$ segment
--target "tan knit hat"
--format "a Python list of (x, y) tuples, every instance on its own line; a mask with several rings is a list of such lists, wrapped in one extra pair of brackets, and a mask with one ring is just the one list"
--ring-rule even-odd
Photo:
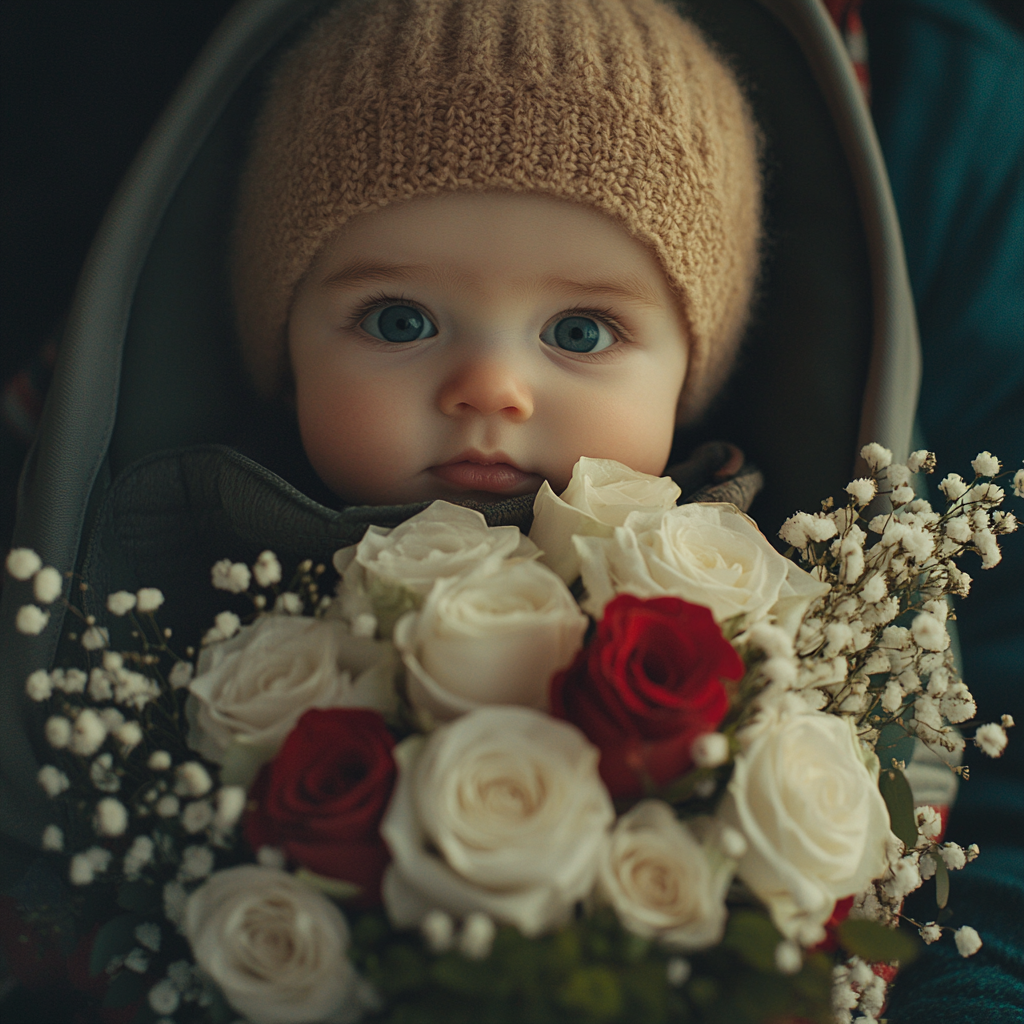
[(728, 373), (748, 315), (758, 264), (760, 193), (757, 132), (734, 76), (693, 26), (656, 0), (361, 0), (334, 7), (285, 58), (273, 79), (243, 176), (234, 242), (233, 277), (238, 326), (246, 361), (259, 392), (272, 397), (287, 379), (286, 330), (293, 293), (321, 249), (352, 216), (405, 199), (455, 190), (537, 192), (590, 205), (611, 215), (654, 252), (677, 296), (691, 339), (690, 364), (680, 406), (682, 419), (693, 420), (703, 411)]

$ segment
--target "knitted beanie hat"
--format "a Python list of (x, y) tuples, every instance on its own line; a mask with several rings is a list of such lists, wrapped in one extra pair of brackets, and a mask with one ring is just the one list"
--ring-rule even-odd
[(736, 80), (693, 25), (656, 0), (351, 0), (332, 9), (284, 59), (271, 82), (241, 183), (232, 268), (237, 321), (246, 362), (259, 392), (270, 398), (287, 380), (286, 331), (293, 294), (320, 251), (351, 217), (414, 197), (458, 190), (534, 192), (590, 205), (610, 215), (654, 253), (678, 299), (690, 340), (689, 367), (680, 402), (681, 418), (692, 421), (704, 410), (727, 375), (745, 326), (758, 267), (760, 188), (756, 130)]

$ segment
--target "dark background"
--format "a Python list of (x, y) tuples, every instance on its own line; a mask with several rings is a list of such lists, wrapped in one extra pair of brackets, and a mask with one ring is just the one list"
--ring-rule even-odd
[[(0, 85), (2, 100), (2, 165), (0, 175), (0, 381), (6, 382), (33, 358), (48, 338), (57, 338), (85, 254), (114, 190), (152, 125), (206, 39), (232, 4), (230, 0), (5, 0), (0, 6)], [(6, 547), (13, 524), (13, 485), (26, 447), (25, 437), (7, 427), (0, 429), (0, 545)], [(1024, 32), (1024, 5), (1018, 0), (989, 0), (990, 6)]]

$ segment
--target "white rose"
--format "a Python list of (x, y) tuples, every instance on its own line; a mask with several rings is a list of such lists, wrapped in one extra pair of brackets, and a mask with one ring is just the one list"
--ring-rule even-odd
[(407, 693), (412, 706), (443, 722), (484, 704), (512, 704), (547, 709), (550, 677), (571, 662), (582, 643), (588, 620), (561, 579), (538, 562), (524, 561), (498, 567), (492, 562), (465, 576), (436, 581), (421, 611), (408, 613), (396, 626), (394, 640), (407, 668)]
[(184, 910), (183, 930), (191, 946), (197, 965), (217, 983), (228, 1003), (252, 1024), (299, 1024), (306, 1021), (339, 1024), (357, 1019), (365, 1007), (360, 999), (359, 980), (346, 952), (349, 944), (349, 928), (339, 909), (321, 893), (298, 882), (284, 872), (253, 865), (242, 865), (215, 873), (189, 897)]
[(678, 821), (671, 807), (660, 800), (644, 800), (619, 819), (600, 860), (597, 891), (601, 898), (612, 905), (624, 926), (635, 934), (658, 939), (687, 951), (707, 948), (721, 941), (727, 916), (725, 896), (736, 862), (725, 857), (712, 843), (701, 844), (687, 825)]
[(212, 761), (223, 763), (225, 752), (234, 742), (249, 746), (270, 758), (304, 712), (312, 708), (369, 707), (387, 715), (393, 712), (396, 700), (393, 684), (394, 665), (388, 644), (348, 635), (342, 622), (268, 613), (229, 640), (206, 647), (200, 655), (197, 676), (189, 683), (190, 746)]
[(582, 579), (588, 595), (582, 607), (598, 618), (614, 595), (625, 592), (643, 598), (671, 595), (709, 608), (718, 623), (742, 615), (747, 626), (772, 613), (780, 626), (792, 634), (812, 600), (829, 589), (778, 553), (747, 516), (729, 503), (696, 503), (675, 507), (664, 513), (632, 513), (610, 538), (577, 537), (573, 540), (581, 561)]
[(338, 551), (334, 557), (335, 569), (343, 575), (339, 592), (343, 614), (352, 621), (359, 614), (372, 611), (381, 621), (382, 633), (386, 636), (402, 612), (420, 605), (436, 580), (465, 574), (487, 560), (534, 559), (541, 552), (516, 526), (489, 527), (483, 515), (477, 511), (439, 500), (394, 529), (370, 526), (358, 545)]
[(634, 471), (619, 462), (582, 457), (575, 465), (569, 485), (559, 498), (547, 482), (543, 483), (534, 503), (534, 518), (529, 536), (544, 553), (543, 560), (567, 583), (572, 583), (580, 574), (580, 561), (572, 541), (573, 535), (611, 537), (615, 527), (623, 525), (630, 513), (637, 511), (663, 511), (674, 507), (681, 493), (679, 486), (669, 477), (656, 477)]
[(434, 731), (428, 738), (412, 737), (395, 748), (400, 777), (380, 830), (394, 856), (383, 881), (384, 904), (395, 927), (417, 927), (430, 911), (439, 909), (460, 917), (479, 910), (532, 936), (566, 922), (574, 904), (592, 891), (600, 852), (614, 817), (611, 801), (597, 773), (598, 752), (576, 728), (528, 708), (496, 706), (478, 709)]
[(863, 891), (887, 866), (886, 847), (891, 838), (888, 811), (877, 786), (878, 762), (874, 755), (863, 751), (850, 720), (825, 713), (784, 711), (778, 714), (766, 713), (765, 719), (739, 734), (745, 749), (736, 757), (733, 775), (719, 810), (720, 820), (740, 830), (748, 840), (748, 850), (739, 863), (738, 875), (768, 907), (774, 921), (785, 936), (813, 942), (823, 935), (822, 926), (831, 914), (836, 901)]

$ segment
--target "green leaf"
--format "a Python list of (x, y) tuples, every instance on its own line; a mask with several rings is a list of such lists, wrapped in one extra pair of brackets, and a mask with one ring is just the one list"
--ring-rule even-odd
[(900, 770), (891, 767), (882, 769), (879, 778), (879, 789), (889, 811), (891, 829), (908, 849), (913, 849), (917, 843), (918, 833), (914, 809), (914, 800), (910, 786), (905, 776)]
[(632, 1021), (642, 1021), (646, 1024), (661, 1024), (668, 1019), (668, 1000), (669, 992), (664, 962), (659, 961), (654, 963), (637, 964), (627, 969), (621, 977), (624, 990), (626, 1011), (625, 1019)]
[(299, 868), (294, 874), (295, 880), (322, 893), (333, 900), (340, 901), (349, 900), (359, 895), (361, 891), (361, 887), (351, 882), (319, 875), (305, 868)]
[(691, 978), (686, 987), (686, 993), (695, 1004), (700, 1007), (709, 1007), (719, 998), (719, 986), (714, 978), (701, 976)]
[(899, 960), (904, 966), (916, 957), (918, 950), (918, 942), (905, 932), (888, 928), (876, 922), (868, 920), (848, 918), (839, 925), (837, 932), (838, 941), (844, 949), (870, 962)]
[(725, 936), (722, 945), (734, 951), (745, 961), (759, 971), (775, 974), (775, 950), (782, 936), (767, 916), (756, 911), (740, 909), (735, 911), (730, 915)]
[(397, 995), (403, 992), (420, 988), (427, 981), (427, 968), (422, 954), (412, 946), (404, 943), (399, 943), (388, 947), (382, 959), (378, 977), (372, 980), (387, 993)]
[(104, 972), (113, 957), (127, 953), (135, 946), (134, 931), (141, 919), (135, 914), (123, 914), (114, 918), (101, 927), (95, 938), (90, 956), (89, 969), (90, 976), (96, 976)]
[(621, 954), (624, 961), (630, 964), (637, 964), (644, 960), (651, 945), (650, 940), (626, 931), (621, 940)]
[(147, 984), (143, 977), (133, 972), (126, 970), (120, 973), (111, 983), (107, 990), (102, 1003), (103, 1009), (116, 1009), (124, 1007), (143, 998), (146, 992)]
[(593, 1021), (611, 1021), (620, 1013), (622, 1006), (622, 990), (615, 973), (607, 967), (598, 966), (582, 967), (575, 971), (561, 988), (558, 995), (560, 1001), (564, 1006), (584, 1013)]
[(548, 965), (552, 972), (556, 974), (567, 975), (580, 963), (583, 955), (579, 930), (570, 926), (556, 933), (551, 941)]
[(365, 913), (358, 917), (352, 927), (352, 944), (362, 950), (368, 950), (382, 943), (390, 935), (390, 927), (381, 913)]
[(439, 957), (430, 967), (430, 978), (438, 985), (458, 995), (466, 997), (479, 997), (485, 995), (492, 986), (491, 972), (485, 969), (485, 965), (468, 959), (459, 954), (452, 952)]
[(939, 909), (945, 908), (948, 902), (950, 881), (947, 867), (940, 854), (931, 854), (936, 863), (935, 882), (936, 880), (936, 902)]
[(875, 752), (882, 765), (890, 765), (893, 759), (909, 763), (913, 755), (916, 740), (914, 735), (908, 732), (908, 728), (899, 722), (890, 722), (883, 726), (875, 745)]

